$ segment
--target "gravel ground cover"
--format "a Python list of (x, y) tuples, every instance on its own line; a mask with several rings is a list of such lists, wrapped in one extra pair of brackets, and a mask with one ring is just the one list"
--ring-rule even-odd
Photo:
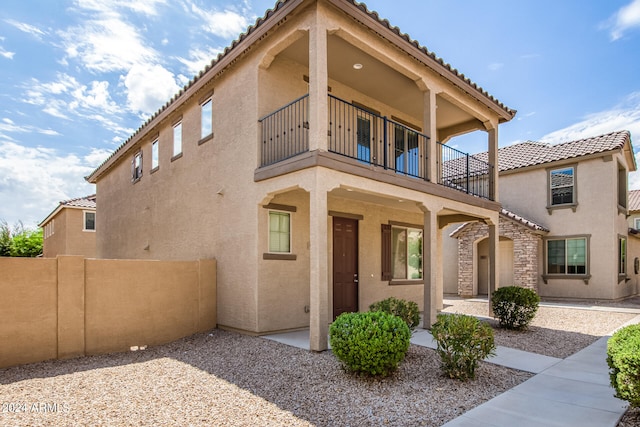
[(480, 364), (476, 381), (460, 382), (442, 377), (437, 356), (431, 349), (412, 346), (400, 368), (393, 376), (383, 379), (360, 378), (342, 371), (338, 361), (330, 352), (314, 353), (263, 339), (216, 330), (168, 344), (141, 351), (42, 363), (0, 370), (0, 401), (19, 405), (20, 411), (4, 411), (0, 415), (0, 425), (32, 426), (115, 425), (320, 426), (405, 425), (438, 426), (529, 378), (529, 374), (485, 363)]
[[(540, 306), (527, 331), (513, 331), (499, 328), (497, 320), (491, 319), (486, 321), (493, 327), (496, 345), (499, 345), (559, 358), (566, 358), (594, 342), (601, 337), (610, 333), (618, 327), (634, 318), (638, 314), (603, 311), (599, 311)], [(484, 301), (447, 300), (444, 311), (453, 313), (457, 312), (477, 316), (488, 316), (488, 302)], [(640, 304), (635, 307), (640, 309)]]
[[(129, 425), (306, 426), (350, 426), (373, 425), (406, 426), (439, 426), (531, 377), (530, 374), (482, 362), (475, 381), (463, 382), (448, 379), (441, 374), (438, 357), (433, 350), (412, 345), (405, 360), (395, 374), (385, 379), (361, 378), (344, 372), (331, 352), (315, 353), (298, 349), (268, 340), (216, 330), (164, 345), (132, 352), (39, 363), (0, 370), (0, 425), (22, 426)], [(634, 317), (630, 314), (541, 307), (531, 329), (525, 333), (495, 331), (498, 344), (562, 358), (579, 350)], [(486, 316), (487, 302), (454, 301), (446, 310)], [(639, 426), (638, 411), (629, 410), (619, 427)]]

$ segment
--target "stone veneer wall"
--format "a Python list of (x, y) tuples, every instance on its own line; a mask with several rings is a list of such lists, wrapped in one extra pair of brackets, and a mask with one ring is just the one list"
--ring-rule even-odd
[[(514, 253), (513, 257), (514, 279), (516, 285), (537, 291), (539, 273), (538, 264), (538, 255), (542, 242), (542, 237), (519, 224), (501, 217), (499, 221), (499, 235), (513, 240)], [(473, 262), (475, 256), (474, 249), (474, 243), (488, 236), (488, 225), (478, 222), (467, 224), (463, 230), (458, 233), (458, 295), (465, 297), (470, 297), (474, 295), (473, 290), (474, 275)]]

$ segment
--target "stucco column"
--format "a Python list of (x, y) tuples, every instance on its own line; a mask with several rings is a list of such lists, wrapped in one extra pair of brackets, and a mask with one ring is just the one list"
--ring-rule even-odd
[(424, 290), (424, 300), (423, 327), (427, 329), (431, 327), (436, 321), (438, 300), (437, 302), (438, 258), (438, 247), (437, 240), (438, 227), (437, 216), (434, 211), (425, 211), (424, 216), (423, 247), (423, 268)]
[(490, 164), (494, 166), (491, 176), (489, 193), (492, 200), (499, 201), (499, 189), (498, 185), (499, 181), (498, 178), (499, 174), (498, 155), (498, 127), (496, 123), (492, 128), (488, 130), (488, 160)]
[(498, 288), (499, 280), (499, 236), (498, 217), (494, 223), (489, 224), (489, 276), (488, 291), (489, 307), (489, 315), (493, 317), (493, 311), (491, 305), (491, 294)]
[(428, 181), (437, 183), (438, 171), (438, 151), (436, 146), (437, 138), (436, 115), (436, 92), (431, 89), (427, 89), (424, 93), (424, 112), (423, 123), (426, 135), (430, 138), (426, 147), (427, 161), (427, 167), (426, 176)]
[(316, 6), (318, 9), (315, 15), (313, 24), (309, 30), (309, 119), (310, 123), (309, 136), (309, 150), (312, 151), (318, 150), (327, 151), (328, 147), (328, 94), (327, 89), (328, 85), (327, 34), (327, 29), (322, 14), (323, 12), (318, 2)]
[(328, 219), (327, 192), (316, 183), (315, 187), (310, 193), (310, 349), (314, 351), (322, 351), (327, 349), (328, 325), (329, 316), (328, 299)]

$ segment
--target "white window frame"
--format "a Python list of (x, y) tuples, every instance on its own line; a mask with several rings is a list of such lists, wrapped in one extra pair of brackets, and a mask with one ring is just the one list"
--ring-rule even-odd
[(181, 155), (183, 151), (182, 130), (182, 120), (173, 125), (173, 159)]
[(640, 218), (635, 218), (634, 221), (634, 227), (636, 230), (640, 229)]
[(151, 171), (156, 170), (159, 166), (159, 141), (160, 140), (156, 139), (152, 142), (151, 147)]
[[(212, 118), (213, 110), (213, 105), (212, 98), (210, 97), (201, 103), (201, 139), (207, 138), (209, 136), (213, 134), (213, 116)], [(208, 124), (207, 128), (205, 128), (205, 124)]]
[[(95, 232), (96, 226), (96, 212), (94, 211), (83, 211), (83, 231), (90, 232)], [(87, 214), (93, 214), (94, 229), (88, 229), (86, 225), (87, 225)]]
[[(292, 254), (293, 252), (292, 244), (293, 224), (293, 217), (292, 212), (277, 210), (269, 209), (267, 212), (267, 217), (268, 225), (267, 223), (268, 237), (268, 253), (273, 254)], [(271, 221), (270, 221), (272, 213), (279, 214), (286, 214), (289, 218), (289, 251), (275, 251), (271, 250), (271, 232), (272, 234), (271, 225)]]

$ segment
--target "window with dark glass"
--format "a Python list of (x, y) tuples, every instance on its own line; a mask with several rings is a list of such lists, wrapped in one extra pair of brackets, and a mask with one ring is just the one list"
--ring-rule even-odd
[(567, 168), (551, 170), (550, 173), (550, 201), (552, 205), (575, 204), (575, 172), (573, 167), (567, 167)]
[(401, 125), (396, 124), (394, 127), (394, 148), (395, 168), (396, 172), (403, 173), (407, 175), (418, 176), (419, 172), (418, 134), (416, 132)]
[(583, 275), (587, 274), (587, 242), (586, 238), (571, 238), (569, 239), (556, 239), (547, 241), (547, 274), (578, 275)]

